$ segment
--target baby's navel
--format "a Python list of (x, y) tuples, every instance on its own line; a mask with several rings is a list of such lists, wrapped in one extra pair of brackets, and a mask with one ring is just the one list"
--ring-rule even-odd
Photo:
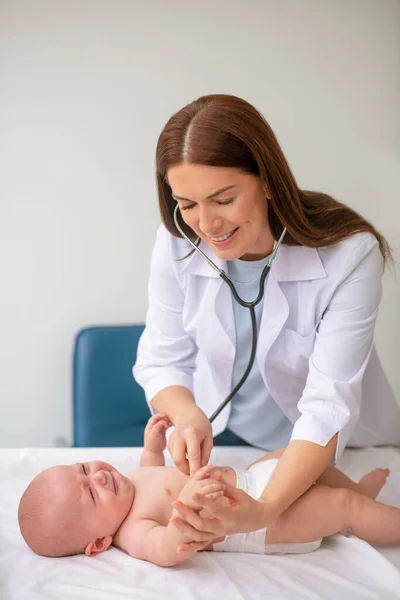
[(165, 489), (165, 492), (167, 496), (171, 496), (172, 492), (171, 493), (171, 488), (170, 490), (167, 486)]

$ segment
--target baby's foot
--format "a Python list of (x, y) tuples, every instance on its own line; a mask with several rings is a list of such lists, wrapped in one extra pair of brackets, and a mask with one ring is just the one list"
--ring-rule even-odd
[(380, 468), (377, 468), (362, 477), (359, 482), (359, 486), (361, 489), (361, 493), (373, 499), (377, 497), (381, 489), (384, 485), (390, 472), (388, 468), (384, 469)]

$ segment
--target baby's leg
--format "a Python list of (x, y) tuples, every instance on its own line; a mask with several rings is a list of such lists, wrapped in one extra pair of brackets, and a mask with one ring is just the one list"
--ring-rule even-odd
[(316, 483), (334, 488), (346, 488), (365, 495), (371, 498), (375, 499), (386, 482), (387, 478), (390, 473), (390, 469), (377, 468), (363, 476), (358, 483), (349, 478), (341, 471), (334, 467), (327, 467)]
[(303, 543), (308, 542), (337, 533), (344, 529), (349, 528), (360, 538), (373, 543), (400, 543), (400, 509), (383, 504), (359, 493), (343, 488), (331, 488), (316, 484), (306, 492), (297, 500), (273, 523), (267, 527), (266, 544), (285, 543)]
[[(379, 492), (385, 483), (390, 471), (389, 469), (376, 469), (362, 477), (358, 483), (348, 477), (342, 472), (336, 468), (328, 466), (315, 483), (334, 488), (346, 488), (368, 496), (372, 498), (376, 498)], [(263, 456), (248, 467), (248, 469), (255, 464), (261, 462), (274, 458), (280, 458), (287, 446), (285, 446)]]

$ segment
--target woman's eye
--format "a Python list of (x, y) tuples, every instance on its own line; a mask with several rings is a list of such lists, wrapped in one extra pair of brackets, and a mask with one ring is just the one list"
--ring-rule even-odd
[(95, 502), (94, 494), (93, 493), (92, 488), (89, 488), (89, 489), (93, 502)]
[(82, 469), (84, 474), (87, 475), (87, 472), (84, 464), (82, 464)]
[[(232, 199), (231, 199), (223, 201), (216, 201), (218, 205), (228, 205), (234, 202), (234, 198)], [(191, 205), (181, 206), (180, 209), (182, 211), (191, 209), (196, 205), (194, 204)]]

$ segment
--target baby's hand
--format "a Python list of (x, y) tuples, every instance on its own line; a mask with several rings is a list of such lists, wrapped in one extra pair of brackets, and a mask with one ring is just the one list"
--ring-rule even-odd
[(215, 469), (215, 465), (206, 465), (206, 466), (198, 470), (192, 478), (188, 480), (184, 487), (179, 494), (178, 501), (183, 503), (194, 510), (200, 510), (203, 508), (195, 499), (207, 498), (215, 500), (224, 495), (225, 484), (223, 481), (215, 479), (211, 476), (211, 472)]
[(144, 432), (144, 449), (149, 452), (156, 454), (162, 454), (166, 447), (166, 430), (173, 425), (165, 414), (156, 414), (149, 419)]

